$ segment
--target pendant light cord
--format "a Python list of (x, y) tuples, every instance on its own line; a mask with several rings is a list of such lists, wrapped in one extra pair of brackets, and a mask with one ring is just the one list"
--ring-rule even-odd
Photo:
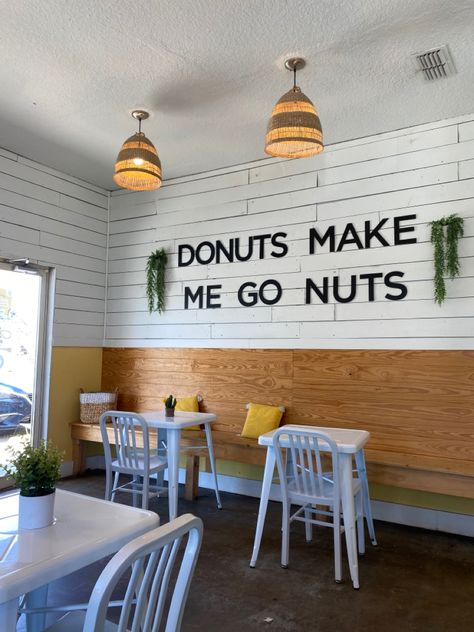
[(294, 76), (294, 80), (293, 91), (295, 91), (296, 87), (296, 71), (297, 73), (296, 65), (293, 69)]

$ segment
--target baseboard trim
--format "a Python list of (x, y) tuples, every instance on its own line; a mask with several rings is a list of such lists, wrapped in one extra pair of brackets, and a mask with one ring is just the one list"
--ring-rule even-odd
[[(465, 536), (474, 537), (474, 516), (412, 506), (382, 501), (372, 500), (372, 509), (374, 519), (403, 525), (440, 531)], [(260, 498), (262, 482), (260, 481), (235, 477), (219, 474), (218, 479), (219, 488), (221, 491)], [(87, 457), (86, 466), (91, 469), (104, 469), (104, 456), (99, 456)], [(207, 472), (200, 472), (199, 479), (199, 486), (208, 489), (214, 489), (212, 475)], [(271, 486), (270, 500), (279, 501), (280, 497), (279, 485), (275, 484)], [(179, 482), (185, 484), (185, 469), (180, 467), (179, 476)], [(167, 471), (164, 478), (167, 479)]]

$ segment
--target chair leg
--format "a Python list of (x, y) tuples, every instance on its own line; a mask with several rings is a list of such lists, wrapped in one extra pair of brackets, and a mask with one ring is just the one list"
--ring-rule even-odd
[(140, 482), (139, 477), (134, 477), (132, 481), (133, 492), (132, 497), (133, 495), (133, 506), (135, 507), (139, 507), (139, 492), (138, 490), (140, 486)]
[(281, 565), (283, 568), (287, 568), (289, 563), (289, 548), (290, 512), (290, 505), (286, 502), (282, 502), (282, 538), (281, 561)]
[(313, 525), (310, 521), (312, 516), (311, 512), (307, 509), (304, 510), (305, 520), (305, 530), (306, 542), (308, 543), (312, 542), (313, 536)]
[[(115, 501), (115, 491), (111, 491), (113, 490), (117, 488), (119, 484), (119, 480), (120, 474), (119, 472), (115, 472), (113, 484), (112, 490), (111, 488), (110, 492), (110, 496), (111, 497), (107, 498), (113, 502)], [(111, 473), (110, 475), (110, 481), (111, 479)]]
[(142, 489), (142, 509), (148, 509), (149, 495), (149, 475), (145, 475), (143, 478)]
[(358, 548), (359, 554), (364, 555), (365, 551), (364, 513), (363, 506), (363, 495), (361, 490), (357, 495), (356, 499), (357, 517), (357, 528), (358, 544)]
[(337, 510), (334, 506), (333, 517), (334, 550), (335, 572), (335, 580), (338, 584), (342, 582), (342, 570), (341, 547), (341, 539), (340, 516), (340, 508)]
[(110, 501), (112, 498), (111, 492), (112, 488), (112, 473), (109, 468), (106, 468), (106, 479), (105, 496), (105, 500)]

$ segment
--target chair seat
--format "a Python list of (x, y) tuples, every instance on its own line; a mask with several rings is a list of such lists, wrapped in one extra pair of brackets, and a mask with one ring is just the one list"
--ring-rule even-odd
[[(157, 456), (150, 456), (149, 464), (150, 466), (150, 473), (156, 472), (166, 468), (167, 466), (167, 459), (163, 457)], [(127, 469), (131, 472), (137, 472), (140, 470), (144, 470), (144, 458), (139, 455), (136, 462), (139, 466), (132, 465), (134, 466)], [(119, 464), (118, 460), (112, 460), (112, 469), (124, 471), (128, 468), (126, 468)]]
[[(45, 630), (45, 632), (83, 632), (83, 629), (85, 620), (86, 612), (78, 610), (78, 611), (69, 612), (52, 625)], [(115, 632), (118, 630), (118, 626), (110, 621), (106, 620), (105, 625), (102, 629), (105, 632)]]

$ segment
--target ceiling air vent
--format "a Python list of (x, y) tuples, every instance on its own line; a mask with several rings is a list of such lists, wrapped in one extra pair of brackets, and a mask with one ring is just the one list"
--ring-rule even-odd
[(426, 81), (431, 81), (445, 78), (456, 73), (455, 67), (447, 45), (443, 45), (414, 55), (418, 70), (421, 70)]

